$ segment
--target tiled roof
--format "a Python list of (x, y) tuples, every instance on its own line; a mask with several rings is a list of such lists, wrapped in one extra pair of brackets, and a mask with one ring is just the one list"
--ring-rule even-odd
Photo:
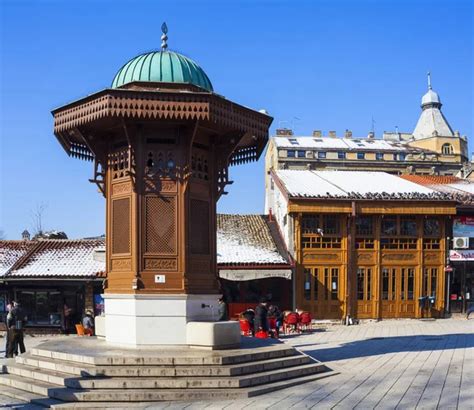
[(0, 243), (0, 277), (3, 277), (16, 262), (26, 254), (33, 247), (34, 243), (30, 241), (10, 241), (2, 240)]
[(259, 215), (241, 215), (217, 214), (217, 265), (288, 265), (282, 241), (271, 225), (275, 222), (270, 222), (267, 216)]
[[(58, 277), (85, 278), (89, 277), (91, 278), (103, 276), (105, 269), (105, 265), (104, 261), (94, 257), (94, 255), (97, 249), (104, 246), (104, 240), (99, 239), (95, 240), (42, 240), (25, 242), (29, 248), (20, 256), (15, 261), (4, 273), (4, 278), (37, 277), (45, 277), (54, 278)], [(9, 249), (12, 241), (0, 241), (0, 250)]]
[(400, 200), (450, 200), (449, 195), (440, 192), (384, 172), (356, 171), (321, 171), (299, 170), (279, 170), (275, 172), (277, 180), (281, 181), (284, 189), (290, 197), (301, 198), (342, 199)]
[(402, 175), (401, 178), (427, 187), (450, 196), (459, 203), (466, 204), (474, 204), (474, 184), (468, 180), (459, 178), (452, 176), (419, 175)]

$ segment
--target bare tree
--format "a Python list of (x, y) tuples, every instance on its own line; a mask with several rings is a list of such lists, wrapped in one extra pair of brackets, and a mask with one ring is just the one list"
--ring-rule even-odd
[(33, 236), (40, 235), (44, 234), (43, 233), (43, 220), (44, 214), (47, 208), (46, 204), (42, 202), (42, 203), (36, 205), (35, 209), (31, 211), (32, 223)]

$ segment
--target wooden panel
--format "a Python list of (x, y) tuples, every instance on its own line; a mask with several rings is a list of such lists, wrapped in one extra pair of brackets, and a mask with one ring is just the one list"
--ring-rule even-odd
[(125, 198), (121, 199), (112, 200), (112, 254), (130, 254), (130, 244), (131, 240), (130, 235), (130, 198)]
[(195, 199), (191, 199), (190, 210), (190, 242), (189, 246), (192, 254), (201, 254), (206, 255), (210, 253), (210, 242), (209, 203), (206, 201)]
[(376, 252), (372, 250), (373, 251), (357, 251), (357, 264), (360, 265), (371, 265), (376, 263)]
[(177, 258), (150, 258), (146, 257), (148, 258), (144, 258), (144, 270), (171, 271), (177, 271), (178, 267), (178, 263)]
[(343, 255), (342, 251), (338, 250), (326, 250), (322, 251), (303, 251), (303, 259), (304, 263), (322, 263), (320, 264), (329, 263), (342, 263)]
[(412, 264), (416, 264), (418, 263), (417, 259), (418, 253), (415, 251), (401, 250), (393, 251), (383, 250), (381, 257), (383, 265), (398, 265), (401, 263)]
[(438, 264), (443, 263), (442, 256), (442, 252), (435, 252), (437, 251), (429, 252), (425, 251), (423, 255), (424, 256), (423, 258), (424, 264)]
[(114, 271), (130, 271), (131, 269), (131, 259), (127, 258), (128, 259), (121, 259), (123, 258), (117, 259), (113, 258), (111, 261), (111, 270)]
[(145, 253), (168, 255), (175, 255), (177, 251), (176, 218), (176, 197), (158, 196), (153, 196), (149, 195), (145, 197), (145, 224), (144, 228), (145, 232)]

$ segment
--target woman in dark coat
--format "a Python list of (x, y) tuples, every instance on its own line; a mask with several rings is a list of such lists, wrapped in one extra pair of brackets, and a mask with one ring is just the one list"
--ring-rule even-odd
[(266, 298), (262, 298), (257, 306), (255, 310), (255, 316), (254, 320), (255, 328), (255, 332), (260, 331), (258, 330), (268, 331), (268, 315), (267, 302)]

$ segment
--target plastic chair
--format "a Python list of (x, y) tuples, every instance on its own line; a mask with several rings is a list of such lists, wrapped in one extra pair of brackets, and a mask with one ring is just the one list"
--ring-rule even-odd
[(311, 329), (311, 326), (312, 318), (310, 313), (305, 311), (300, 314), (300, 319), (299, 323), (300, 331)]
[(259, 331), (255, 333), (255, 337), (258, 338), (265, 339), (269, 337), (269, 336), (268, 332), (267, 332), (263, 330), (259, 330)]
[(283, 327), (284, 329), (284, 333), (287, 334), (288, 330), (296, 332), (300, 331), (299, 330), (299, 315), (295, 312), (290, 312), (284, 319)]
[(248, 321), (244, 319), (240, 319), (239, 321), (241, 333), (241, 335), (246, 336), (252, 336), (252, 332), (251, 327), (249, 321)]
[(76, 331), (78, 336), (85, 336), (85, 330), (82, 324), (77, 324), (75, 325)]
[(279, 336), (279, 331), (276, 318), (272, 317), (271, 316), (268, 320), (270, 332), (274, 333), (274, 335), (277, 339)]

